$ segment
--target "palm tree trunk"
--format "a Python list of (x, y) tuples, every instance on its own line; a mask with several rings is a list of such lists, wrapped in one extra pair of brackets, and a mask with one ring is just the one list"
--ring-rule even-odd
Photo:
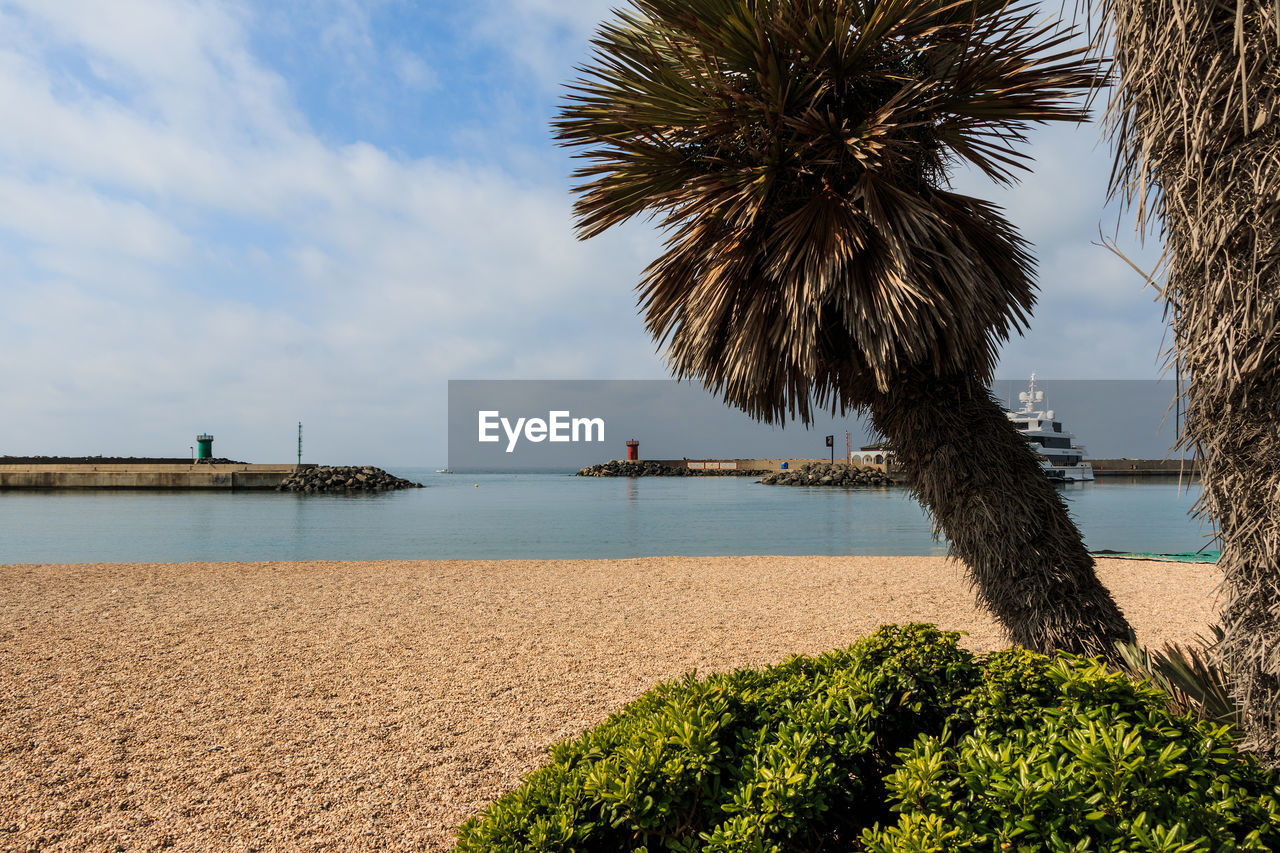
[(1275, 426), (1280, 414), (1280, 170), (1275, 166), (1280, 143), (1280, 7), (1270, 0), (1188, 5), (1166, 0), (1102, 0), (1101, 9), (1114, 39), (1114, 60), (1120, 74), (1110, 111), (1117, 158), (1112, 191), (1136, 206), (1143, 226), (1159, 227), (1168, 261), (1165, 296), (1172, 321), (1179, 375), (1187, 378), (1184, 447), (1200, 452), (1204, 490), (1199, 510), (1217, 522), (1223, 543), (1219, 562), (1226, 602), (1221, 614), (1224, 639), (1216, 651), (1231, 676), (1241, 708), (1247, 747), (1280, 765), (1280, 441)]
[(1280, 387), (1274, 381), (1259, 387), (1255, 377), (1248, 377), (1251, 392), (1237, 386), (1227, 394), (1193, 378), (1188, 390), (1187, 436), (1193, 437), (1202, 452), (1201, 471), (1203, 488), (1200, 511), (1217, 521), (1223, 546), (1217, 566), (1222, 575), (1225, 601), (1220, 615), (1224, 638), (1215, 650), (1232, 678), (1246, 736), (1246, 746), (1273, 764), (1280, 765), (1280, 438), (1275, 425), (1280, 418)]
[(979, 601), (997, 617), (1015, 643), (1043, 652), (1064, 651), (1116, 658), (1115, 642), (1133, 639), (1128, 622), (1094, 572), (1094, 565), (1057, 489), (1049, 482), (1030, 448), (983, 384), (969, 377), (935, 378), (918, 374), (903, 377), (870, 405), (874, 426), (893, 444), (898, 466), (915, 495), (932, 515), (936, 531), (950, 540), (952, 554), (967, 564)]

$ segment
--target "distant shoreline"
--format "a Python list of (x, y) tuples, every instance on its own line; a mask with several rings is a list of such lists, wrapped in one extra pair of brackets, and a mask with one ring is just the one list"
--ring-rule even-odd
[(9, 465), (175, 465), (208, 464), (243, 465), (250, 463), (225, 458), (165, 457), (115, 457), (93, 456), (69, 457), (35, 456), (0, 456), (0, 466)]

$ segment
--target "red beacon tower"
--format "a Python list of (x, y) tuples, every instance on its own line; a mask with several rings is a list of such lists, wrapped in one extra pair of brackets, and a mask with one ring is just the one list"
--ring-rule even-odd
[(638, 448), (639, 444), (638, 440), (633, 438), (626, 441), (627, 452), (626, 457), (626, 461), (638, 461)]

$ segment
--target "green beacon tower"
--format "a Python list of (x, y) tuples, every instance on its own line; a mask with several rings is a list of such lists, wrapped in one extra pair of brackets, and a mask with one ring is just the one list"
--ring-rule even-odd
[(212, 447), (214, 436), (207, 434), (201, 434), (196, 437), (197, 445), (197, 459), (213, 459)]

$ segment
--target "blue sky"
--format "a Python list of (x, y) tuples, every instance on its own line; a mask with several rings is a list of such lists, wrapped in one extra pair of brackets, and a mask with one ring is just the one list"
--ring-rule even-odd
[[(469, 4), (330, 0), (255, 2), (0, 0), (0, 100), (7, 118), (0, 139), (0, 345), (0, 454), (186, 454), (196, 432), (213, 432), (218, 453), (261, 462), (290, 460), (298, 420), (305, 421), (307, 460), (335, 464), (436, 465), (446, 458), (446, 380), (534, 378), (664, 378), (666, 369), (636, 314), (632, 287), (660, 241), (643, 222), (581, 244), (571, 233), (568, 156), (551, 141), (547, 123), (608, 2), (482, 0)], [(1036, 132), (1036, 172), (1011, 190), (998, 189), (972, 174), (957, 174), (957, 188), (998, 201), (1037, 248), (1042, 291), (1031, 329), (1007, 345), (998, 375), (1076, 379), (1135, 379), (1160, 377), (1165, 326), (1155, 292), (1096, 241), (1117, 232), (1117, 212), (1104, 206), (1110, 153), (1094, 125)], [(1118, 223), (1119, 244), (1143, 266), (1153, 266), (1157, 247), (1138, 248), (1128, 218)]]

